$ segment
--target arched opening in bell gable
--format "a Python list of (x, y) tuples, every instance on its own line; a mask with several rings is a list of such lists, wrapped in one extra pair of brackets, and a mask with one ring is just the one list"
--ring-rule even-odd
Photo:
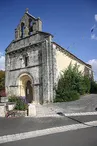
[(21, 26), (21, 38), (23, 38), (24, 37), (24, 33), (25, 25), (22, 21)]
[(32, 35), (33, 31), (33, 23), (32, 19), (29, 19), (29, 35)]

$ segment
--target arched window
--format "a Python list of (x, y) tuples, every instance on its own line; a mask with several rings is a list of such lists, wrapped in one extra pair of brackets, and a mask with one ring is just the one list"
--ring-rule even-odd
[(29, 57), (27, 56), (25, 56), (25, 67), (27, 67), (29, 62)]
[(33, 23), (32, 19), (29, 19), (29, 35), (32, 35), (33, 29)]
[(21, 38), (25, 37), (24, 36), (24, 30), (25, 26), (23, 22), (21, 24)]

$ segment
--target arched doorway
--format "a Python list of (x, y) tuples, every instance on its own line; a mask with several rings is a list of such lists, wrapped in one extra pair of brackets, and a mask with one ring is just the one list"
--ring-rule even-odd
[(26, 97), (25, 98), (27, 102), (27, 103), (31, 103), (33, 100), (33, 80), (31, 76), (30, 76), (26, 73), (19, 76), (19, 92), (20, 96)]
[(25, 93), (26, 97), (26, 101), (29, 103), (31, 103), (33, 100), (33, 91), (32, 87), (31, 82), (29, 79), (26, 84)]

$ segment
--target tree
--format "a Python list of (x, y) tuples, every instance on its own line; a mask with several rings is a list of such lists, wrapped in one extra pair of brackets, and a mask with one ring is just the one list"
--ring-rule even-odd
[(81, 72), (79, 71), (79, 67), (76, 63), (73, 67), (72, 65), (71, 62), (67, 69), (62, 72), (60, 76), (60, 78), (58, 82), (58, 84), (56, 88), (56, 96), (55, 101), (58, 101), (62, 99), (62, 101), (66, 101), (75, 100), (79, 98), (79, 95), (82, 95), (89, 92), (90, 90), (90, 80), (88, 76), (83, 76)]
[(5, 91), (5, 71), (0, 70), (0, 97), (2, 93), (3, 95)]
[(91, 82), (91, 86), (90, 93), (96, 93), (97, 95), (97, 83), (96, 82), (92, 80)]

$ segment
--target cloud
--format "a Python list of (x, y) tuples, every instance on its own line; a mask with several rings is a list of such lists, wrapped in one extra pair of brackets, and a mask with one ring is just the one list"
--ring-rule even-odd
[(93, 40), (97, 40), (97, 36), (95, 34), (91, 34), (91, 39)]
[(97, 59), (91, 59), (93, 60), (89, 60), (88, 63), (88, 64), (92, 65), (92, 68), (94, 72), (94, 78), (97, 82)]
[(5, 70), (5, 57), (0, 51), (0, 70)]
[(97, 14), (95, 14), (94, 19), (95, 17), (95, 21), (97, 21)]

